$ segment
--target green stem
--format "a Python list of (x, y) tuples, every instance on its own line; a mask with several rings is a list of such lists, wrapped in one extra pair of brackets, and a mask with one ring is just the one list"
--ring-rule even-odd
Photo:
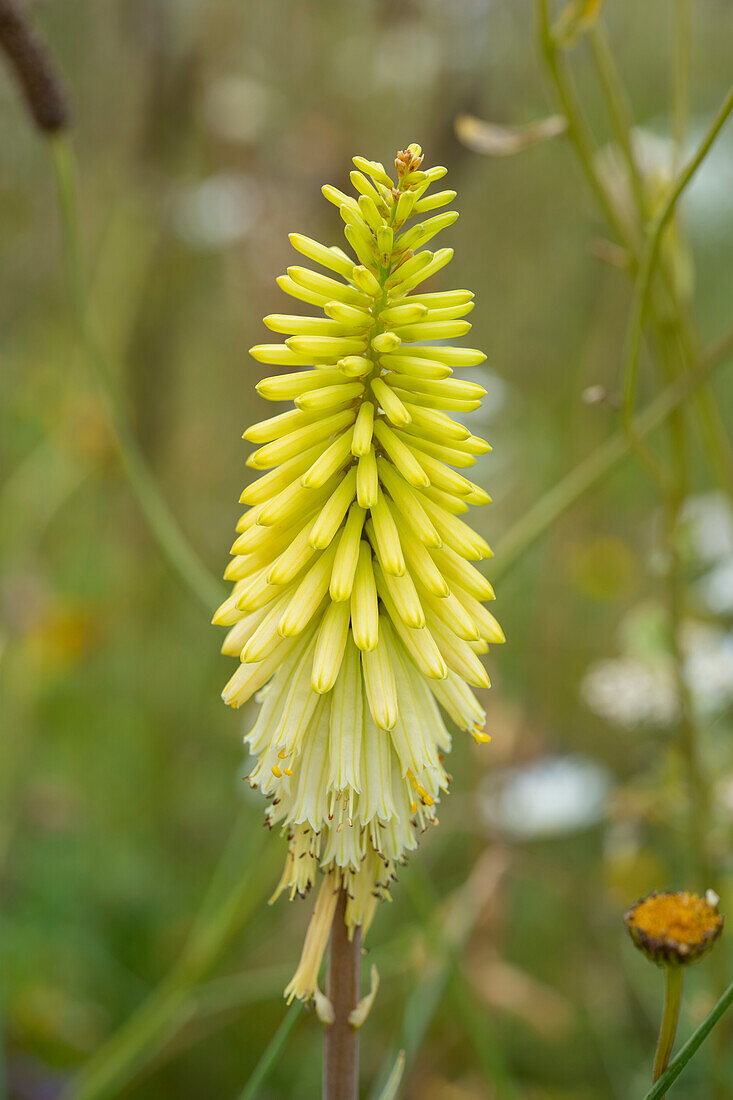
[(118, 444), (122, 464), (152, 536), (170, 567), (208, 610), (212, 610), (223, 598), (224, 588), (204, 565), (186, 538), (169, 507), (163, 498), (136, 439), (129, 415), (118, 394), (110, 365), (97, 335), (90, 310), (79, 229), (75, 157), (68, 137), (62, 133), (50, 139), (49, 144), (73, 308), (79, 341), (91, 369), (102, 391)]
[(577, 99), (559, 59), (550, 24), (548, 0), (537, 0), (538, 24), (541, 51), (568, 125), (568, 135), (574, 146), (590, 187), (604, 216), (620, 242), (633, 254), (633, 244), (623, 220), (619, 216), (615, 206), (596, 167), (594, 142)]
[[(504, 575), (531, 547), (554, 522), (590, 490), (612, 472), (629, 456), (631, 448), (628, 439), (621, 433), (615, 433), (575, 467), (522, 516), (506, 533), (497, 546), (492, 575), (492, 580)], [(679, 408), (696, 389), (705, 383), (717, 368), (733, 354), (733, 330), (705, 358), (695, 372), (679, 378), (659, 394), (634, 420), (635, 431), (643, 439), (665, 422), (675, 410)]]
[(598, 20), (589, 36), (590, 46), (616, 140), (624, 156), (629, 174), (630, 182), (642, 224), (646, 220), (647, 204), (643, 188), (643, 180), (634, 154), (631, 137), (633, 122), (631, 111), (622, 82), (619, 77), (609, 43), (606, 29), (602, 21)]
[(657, 1082), (666, 1069), (668, 1065), (676, 1033), (680, 1008), (683, 974), (682, 966), (666, 966), (665, 971), (665, 994), (662, 1018), (653, 1067), (653, 1081)]
[(279, 1057), (289, 1036), (298, 1020), (303, 1005), (297, 1001), (292, 1004), (259, 1060), (238, 1100), (255, 1100), (260, 1095), (262, 1086), (265, 1082), (273, 1066)]
[(645, 1096), (643, 1100), (663, 1100), (664, 1094), (680, 1075), (724, 1014), (733, 1002), (733, 981), (727, 988), (713, 1009), (695, 1031), (666, 1069)]
[[(568, 134), (591, 190), (612, 231), (629, 252), (631, 275), (638, 274), (641, 244), (619, 213), (597, 168), (593, 138), (584, 119), (580, 104), (562, 65), (551, 30), (547, 0), (536, 0), (541, 49), (556, 95), (568, 122)], [(617, 140), (626, 159), (634, 195), (637, 201), (640, 226), (646, 221), (646, 206), (642, 183), (631, 145), (630, 132), (632, 121), (629, 104), (601, 25), (590, 40), (599, 79)], [(733, 501), (733, 451), (712, 392), (703, 387), (694, 397), (704, 448), (713, 471), (728, 495)], [(662, 277), (673, 306), (671, 323), (690, 370), (698, 358), (692, 324), (675, 289), (673, 275), (663, 256)], [(669, 480), (654, 452), (647, 448), (629, 421), (626, 428), (630, 446), (647, 469), (653, 481), (663, 494), (669, 492)], [(663, 310), (652, 300), (650, 310), (656, 331), (661, 332), (664, 326)]]
[(395, 1064), (382, 1092), (378, 1100), (395, 1100), (404, 1071), (406, 1058), (405, 1051), (401, 1050), (398, 1054)]
[(624, 423), (631, 424), (638, 380), (640, 354), (645, 316), (653, 273), (664, 230), (673, 214), (677, 203), (694, 176), (733, 109), (733, 87), (731, 87), (706, 134), (688, 163), (678, 176), (662, 208), (652, 221), (637, 278), (623, 373), (624, 380), (622, 412)]

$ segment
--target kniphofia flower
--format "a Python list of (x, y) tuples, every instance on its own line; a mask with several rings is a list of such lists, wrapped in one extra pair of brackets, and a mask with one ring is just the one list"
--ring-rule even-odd
[(296, 233), (289, 237), (294, 248), (326, 273), (296, 264), (277, 280), (284, 293), (323, 312), (323, 316), (273, 314), (264, 319), (270, 330), (287, 335), (284, 343), (256, 345), (249, 353), (259, 362), (286, 369), (256, 386), (263, 398), (295, 406), (247, 429), (243, 437), (257, 446), (247, 464), (262, 474), (239, 498), (246, 505), (225, 577), (235, 585), (213, 622), (230, 627), (222, 651), (241, 660), (222, 697), (235, 708), (257, 695), (259, 716), (245, 740), (256, 760), (248, 780), (270, 800), (266, 818), (288, 838), (288, 855), (278, 891), (304, 895), (324, 875), (300, 966), (287, 992), (304, 998), (313, 994), (339, 887), (347, 891), (346, 925), (367, 927), (401, 863), (436, 816), (436, 805), (450, 782), (443, 761), (452, 741), (442, 714), (481, 743), (487, 740), (484, 710), (471, 689), (490, 685), (479, 656), (505, 637), (482, 601), (494, 598), (491, 586), (472, 562), (491, 556), (489, 545), (459, 517), (490, 497), (462, 473), (491, 447), (462, 424), (462, 416), (479, 407), (484, 389), (454, 376), (454, 368), (477, 366), (486, 358), (480, 351), (443, 343), (468, 332), (473, 293), (423, 288), (452, 259), (452, 249), (424, 247), (459, 216), (455, 211), (433, 213), (453, 201), (455, 191), (431, 189), (447, 169), (421, 170), (421, 148), (414, 144), (396, 157), (397, 181), (379, 164), (355, 156), (351, 177), (357, 199), (326, 185), (322, 194), (339, 209), (347, 242), (356, 257)]

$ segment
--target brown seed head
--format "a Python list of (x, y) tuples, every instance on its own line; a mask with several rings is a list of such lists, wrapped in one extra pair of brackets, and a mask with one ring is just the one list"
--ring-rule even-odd
[(713, 891), (708, 891), (704, 899), (691, 892), (671, 892), (653, 893), (638, 902), (625, 914), (624, 919), (634, 944), (659, 966), (681, 966), (697, 961), (710, 950), (721, 934), (724, 921), (717, 909), (718, 899)]

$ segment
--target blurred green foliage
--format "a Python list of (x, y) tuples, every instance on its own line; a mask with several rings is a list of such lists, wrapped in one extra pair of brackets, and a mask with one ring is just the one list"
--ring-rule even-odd
[[(46, 2), (35, 10), (67, 76), (80, 169), (81, 225), (98, 328), (148, 462), (182, 527), (213, 572), (222, 571), (245, 478), (243, 427), (265, 415), (246, 348), (264, 338), (260, 318), (283, 305), (273, 279), (292, 261), (286, 233), (293, 229), (336, 244), (341, 224), (318, 190), (323, 181), (344, 187), (352, 153), (384, 160), (413, 140), (449, 169), (462, 217), (450, 234), (456, 253), (448, 282), (476, 290), (473, 339), (490, 357), (477, 374), (489, 392), (480, 430), (495, 447), (476, 475), (495, 497), (478, 522), (494, 543), (557, 479), (612, 432), (630, 290), (622, 273), (597, 258), (601, 225), (563, 137), (507, 159), (484, 159), (457, 143), (452, 123), (460, 112), (518, 125), (548, 113), (530, 8), (503, 0), (327, 0), (323, 3), (147, 0)], [(122, 472), (105, 407), (78, 347), (64, 277), (48, 150), (27, 125), (15, 88), (0, 80), (0, 394), (3, 736), (0, 745), (0, 961), (8, 1095), (24, 1100), (55, 1097), (173, 970), (168, 1027), (112, 1093), (139, 1098), (237, 1096), (284, 1015), (280, 992), (296, 962), (310, 903), (265, 905), (279, 874), (282, 846), (261, 832), (261, 801), (241, 781), (243, 716), (226, 711), (218, 696), (228, 672), (207, 614), (160, 559)], [(659, 976), (634, 957), (620, 918), (628, 902), (654, 888), (708, 886), (690, 881), (685, 863), (683, 781), (664, 693), (670, 649), (660, 608), (659, 509), (646, 475), (630, 462), (559, 521), (500, 582), (497, 609), (510, 641), (491, 656), (490, 747), (457, 741), (452, 759), (453, 792), (366, 941), (383, 983), (363, 1036), (363, 1095), (387, 1078), (401, 1044), (409, 1053), (402, 1095), (432, 1100), (514, 1096), (537, 1100), (598, 1100), (644, 1094), (657, 1023)], [(712, 552), (731, 513), (710, 492), (709, 475), (693, 436), (691, 510), (678, 535), (688, 587), (685, 601), (708, 769), (715, 775), (712, 832), (724, 911), (733, 898), (729, 853), (733, 774), (729, 653), (733, 615), (724, 572), (733, 548)], [(682, 210), (694, 262), (695, 307), (707, 345), (730, 324), (733, 134), (726, 132)], [(658, 135), (669, 135), (670, 4), (607, 3), (610, 30), (638, 122)], [(733, 9), (719, 0), (694, 5), (690, 135), (699, 137), (729, 78)], [(296, 1100), (319, 1093), (319, 1026), (303, 1012), (259, 1095)], [(681, 1029), (687, 1033), (712, 1005), (727, 961), (725, 941), (690, 978)], [(583, 44), (573, 56), (581, 99), (600, 141), (610, 132)], [(723, 1043), (722, 1062), (705, 1053), (687, 1070), (674, 1095), (698, 1097), (711, 1072), (732, 1079), (731, 1058)], [(715, 388), (723, 418), (732, 421), (733, 383), (722, 371)], [(225, 858), (198, 925), (195, 918), (223, 851)], [(612, 400), (584, 404), (587, 387), (605, 387)], [(239, 909), (220, 909), (247, 873)], [(457, 913), (478, 897), (467, 929)]]

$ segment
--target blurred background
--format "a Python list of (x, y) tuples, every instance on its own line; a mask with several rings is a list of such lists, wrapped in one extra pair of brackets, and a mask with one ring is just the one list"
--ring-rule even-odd
[[(623, 273), (598, 258), (606, 232), (564, 137), (509, 157), (484, 157), (457, 141), (454, 117), (467, 112), (503, 125), (520, 125), (551, 112), (530, 4), (503, 0), (258, 0), (38, 0), (33, 15), (56, 54), (73, 104), (83, 242), (97, 327), (144, 454), (185, 533), (213, 574), (222, 574), (248, 476), (243, 428), (267, 414), (253, 387), (261, 371), (246, 349), (268, 337), (260, 317), (286, 307), (274, 280), (293, 260), (288, 230), (338, 244), (342, 222), (319, 192), (324, 181), (346, 189), (353, 153), (390, 164), (396, 151), (417, 140), (429, 164), (446, 164), (462, 218), (445, 236), (456, 256), (439, 285), (476, 291), (471, 342), (489, 355), (471, 374), (489, 393), (472, 426), (495, 446), (475, 472), (495, 500), (475, 522), (500, 552), (487, 566), (508, 644), (490, 654), (489, 747), (455, 738), (452, 792), (365, 943), (383, 981), (363, 1036), (362, 1095), (375, 1097), (401, 1046), (409, 1053), (401, 1096), (426, 1100), (621, 1100), (647, 1091), (663, 977), (634, 952), (623, 926), (623, 910), (652, 888), (706, 888), (686, 875), (684, 783), (675, 744), (678, 709), (660, 580), (660, 509), (646, 473), (629, 460), (563, 516), (528, 553), (502, 565), (501, 541), (535, 501), (612, 433), (631, 286)], [(123, 471), (104, 401), (78, 342), (68, 297), (49, 157), (4, 69), (0, 73), (0, 491), (2, 740), (0, 744), (0, 953), (5, 1095), (23, 1100), (81, 1097), (237, 1097), (285, 1013), (281, 992), (297, 961), (311, 902), (265, 904), (279, 877), (284, 845), (261, 828), (263, 802), (245, 784), (241, 736), (252, 715), (226, 710), (218, 695), (231, 670), (209, 615), (159, 555)], [(733, 795), (733, 512), (711, 479), (692, 436), (692, 478), (679, 529), (684, 573), (684, 665), (704, 739), (723, 912), (733, 897), (727, 853)], [(732, 322), (733, 127), (728, 128), (695, 181), (681, 211), (695, 311), (706, 346)], [(671, 34), (669, 0), (608, 0), (608, 29), (654, 171), (669, 168)], [(698, 0), (693, 11), (689, 142), (699, 139), (730, 81), (733, 6), (720, 0)], [(303, 1011), (257, 1096), (306, 1100), (320, 1092), (320, 1027)], [(726, 941), (690, 975), (680, 1028), (684, 1037), (710, 1008), (729, 969)], [(674, 1089), (679, 1098), (708, 1096), (711, 1074), (732, 1080), (731, 1044), (713, 1042)], [(580, 97), (601, 146), (610, 132), (586, 48), (571, 54)], [(719, 409), (731, 422), (733, 376), (723, 368), (715, 380)], [(643, 372), (642, 401), (653, 395), (652, 374)]]

